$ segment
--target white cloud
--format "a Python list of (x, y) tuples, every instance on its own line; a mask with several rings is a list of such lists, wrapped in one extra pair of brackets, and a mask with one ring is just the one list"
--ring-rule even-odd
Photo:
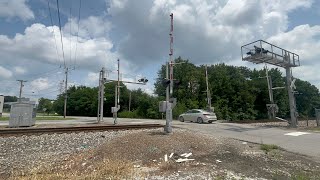
[(307, 63), (307, 64), (319, 62), (315, 60), (320, 56), (320, 52), (316, 50), (320, 48), (320, 25), (314, 26), (305, 25), (301, 25), (296, 27), (292, 30), (288, 32), (283, 32), (269, 38), (268, 41), (275, 43), (281, 47), (285, 47), (285, 49), (289, 50), (296, 53), (300, 55), (302, 65)]
[[(48, 92), (45, 88), (51, 84), (55, 91), (64, 78), (63, 69), (62, 53), (59, 30), (58, 26), (46, 26), (42, 24), (36, 23), (26, 27), (24, 33), (18, 33), (12, 37), (4, 35), (0, 35), (0, 55), (7, 67), (11, 67), (12, 71), (5, 71), (1, 69), (0, 75), (4, 76), (12, 79), (12, 74), (17, 78), (28, 80), (25, 86), (32, 90), (28, 93), (43, 94)], [(116, 59), (120, 57), (116, 52), (112, 52), (113, 44), (111, 40), (105, 36), (102, 36), (103, 32), (111, 30), (108, 24), (103, 22), (106, 21), (99, 17), (93, 17), (91, 15), (88, 19), (84, 18), (80, 26), (84, 30), (80, 31), (77, 44), (76, 30), (72, 31), (71, 36), (68, 27), (69, 23), (64, 26), (63, 31), (64, 54), (66, 65), (72, 70), (75, 65), (77, 71), (72, 71), (69, 75), (69, 84), (83, 84), (86, 82), (80, 77), (88, 72), (99, 72), (103, 66), (111, 69), (115, 69), (109, 65), (116, 65)], [(133, 70), (135, 66), (123, 59), (122, 58), (122, 71)], [(8, 91), (8, 87), (0, 87), (0, 91)], [(99, 30), (95, 29), (102, 25), (102, 23), (107, 25)], [(77, 53), (74, 52), (77, 45)], [(58, 66), (62, 66), (61, 70)], [(57, 44), (54, 43), (56, 39)], [(37, 79), (41, 77), (43, 79)]]
[(86, 77), (84, 82), (86, 86), (98, 86), (99, 82), (99, 73), (92, 72), (88, 72), (87, 77)]
[[(0, 54), (3, 59), (11, 59), (6, 63), (16, 66), (18, 65), (32, 68), (33, 70), (40, 67), (34, 67), (34, 63), (44, 63), (58, 66), (63, 64), (59, 30), (56, 26), (53, 27), (57, 44), (58, 56), (55, 48), (56, 44), (52, 34), (52, 27), (47, 27), (42, 24), (33, 24), (25, 30), (24, 34), (17, 34), (12, 38), (0, 34)], [(75, 63), (77, 67), (81, 69), (86, 69), (97, 70), (107, 63), (106, 59), (110, 61), (117, 58), (116, 53), (111, 52), (113, 45), (111, 41), (107, 38), (91, 39), (87, 37), (78, 37), (79, 41), (78, 44), (76, 36), (72, 36), (64, 34), (63, 40), (64, 46), (64, 56), (67, 65), (73, 67)], [(75, 47), (77, 45), (77, 61), (75, 62)]]
[[(189, 59), (195, 64), (226, 62), (242, 65), (240, 58), (240, 46), (258, 39), (265, 39), (285, 48), (298, 53), (301, 59), (301, 64), (305, 67), (314, 63), (319, 56), (318, 52), (310, 53), (309, 48), (319, 49), (319, 39), (318, 26), (299, 26), (288, 32), (289, 13), (300, 8), (311, 8), (312, 0), (273, 1), (265, 0), (256, 1), (244, 0), (184, 0), (180, 1), (172, 0), (142, 0), (138, 2), (125, 0), (111, 0), (106, 14), (99, 16), (91, 16), (82, 19), (80, 23), (79, 42), (77, 43), (77, 19), (72, 17), (63, 27), (63, 36), (65, 59), (68, 66), (74, 67), (75, 48), (77, 44), (77, 55), (76, 70), (71, 73), (72, 84), (84, 84), (95, 87), (98, 83), (98, 73), (103, 66), (110, 70), (116, 69), (116, 59), (121, 58), (121, 72), (134, 74), (155, 63), (163, 62), (168, 58), (169, 48), (169, 29), (170, 25), (169, 14), (174, 12), (174, 57), (181, 56)], [(61, 59), (62, 53), (60, 39), (59, 28), (36, 23), (27, 27), (23, 33), (19, 33), (12, 37), (0, 34), (0, 55), (8, 67), (18, 66), (28, 70), (23, 77), (31, 79), (42, 77), (48, 78), (48, 82), (57, 85), (63, 78), (63, 74), (57, 74), (56, 70), (44, 76), (31, 77), (30, 73), (46, 72), (62, 64)], [(151, 82), (147, 86), (141, 86), (151, 93), (153, 88)], [(18, 71), (10, 68), (14, 76), (19, 76)], [(115, 78), (116, 73), (109, 73), (111, 78)], [(58, 53), (56, 52), (55, 38), (56, 40)], [(52, 37), (54, 29), (55, 39)]]
[[(79, 36), (81, 37), (85, 37), (89, 39), (95, 38), (99, 38), (108, 37), (109, 32), (112, 28), (112, 24), (107, 20), (102, 17), (93, 16), (89, 16), (89, 17), (80, 20), (79, 27)], [(75, 36), (78, 32), (78, 19), (72, 18), (65, 24), (63, 28), (64, 32), (66, 32)], [(70, 24), (71, 25), (71, 34), (70, 32)]]
[[(181, 1), (169, 0), (156, 0), (152, 2), (146, 0), (138, 4), (131, 1), (121, 1), (121, 6), (116, 5), (119, 1), (112, 3), (108, 11), (113, 18), (111, 20), (114, 28), (122, 30), (125, 36), (120, 42), (118, 49), (118, 53), (124, 57), (133, 61), (141, 66), (168, 58), (169, 40), (168, 34), (170, 25), (169, 15), (172, 11), (174, 15), (174, 57), (181, 56), (189, 59), (195, 64), (226, 62), (240, 65), (249, 64), (240, 61), (240, 46), (258, 39), (264, 39), (300, 55), (300, 60), (303, 67), (294, 69), (295, 75), (305, 80), (309, 80), (316, 84), (320, 84), (320, 80), (316, 75), (316, 69), (310, 67), (315, 65), (319, 66), (316, 57), (319, 57), (320, 51), (316, 51), (320, 46), (320, 40), (319, 27), (306, 25), (299, 26), (288, 32), (289, 19), (288, 14), (293, 11), (303, 8), (310, 8), (313, 2), (312, 0), (298, 0), (286, 1), (276, 0), (272, 1), (268, 0), (255, 1), (243, 0), (215, 1), (217, 0), (185, 0)], [(302, 73), (308, 69), (313, 72)]]
[(305, 25), (301, 25), (296, 27), (292, 30), (287, 32), (280, 33), (276, 35), (269, 38), (268, 41), (269, 41), (275, 44), (299, 55), (300, 62), (301, 66), (293, 68), (294, 76), (309, 81), (319, 87), (320, 87), (320, 81), (318, 73), (318, 67), (320, 67), (320, 62), (317, 60), (320, 56), (320, 52), (317, 50), (320, 49), (320, 25), (313, 26)]
[(174, 57), (181, 56), (185, 58), (189, 58), (196, 63), (214, 63), (221, 60), (227, 61), (239, 56), (240, 46), (254, 40), (267, 38), (287, 30), (288, 22), (288, 13), (299, 8), (309, 8), (313, 2), (309, 0), (280, 1), (278, 0), (271, 1), (263, 0), (259, 1), (239, 0), (220, 1), (212, 0), (185, 0), (181, 1), (169, 0), (156, 0), (152, 2), (148, 0), (145, 0), (139, 3), (132, 1), (111, 1), (111, 6), (108, 12), (112, 16), (111, 20), (114, 28), (123, 30), (124, 38), (119, 42), (118, 51), (124, 57), (133, 61), (141, 65), (154, 62), (168, 57), (169, 42), (169, 38), (168, 34), (170, 25), (169, 15), (172, 11), (174, 15)]
[(1, 66), (0, 67), (0, 78), (2, 78), (6, 79), (12, 77), (12, 72), (9, 70)]
[(51, 87), (52, 87), (53, 84), (50, 85), (50, 83), (48, 78), (39, 78), (37, 79), (36, 79), (30, 82), (31, 87), (32, 85), (32, 90), (35, 91), (40, 91), (45, 90)]
[(27, 0), (1, 0), (0, 3), (0, 17), (8, 18), (8, 19), (12, 18), (17, 17), (23, 20), (24, 21), (32, 19), (34, 19), (34, 14), (30, 8), (26, 5)]
[(22, 74), (26, 73), (26, 69), (22, 67), (18, 66), (15, 66), (14, 69), (17, 74)]

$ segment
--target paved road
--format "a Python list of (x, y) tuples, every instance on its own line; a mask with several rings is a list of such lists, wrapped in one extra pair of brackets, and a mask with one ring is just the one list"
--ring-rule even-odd
[(220, 136), (232, 138), (250, 142), (268, 144), (274, 144), (279, 146), (289, 151), (305, 155), (311, 156), (317, 158), (320, 162), (320, 133), (313, 133), (307, 132), (309, 134), (302, 134), (306, 132), (298, 132), (293, 129), (286, 130), (277, 128), (265, 127), (255, 127), (251, 125), (245, 124), (224, 123), (210, 124), (203, 124), (185, 123), (183, 124), (179, 123), (175, 123), (179, 127), (180, 127), (203, 133), (208, 134), (215, 136)]
[[(173, 124), (176, 127), (187, 129), (198, 132), (215, 136), (219, 136), (232, 138), (255, 143), (274, 144), (279, 146), (289, 151), (313, 157), (320, 161), (320, 133), (312, 133), (299, 135), (296, 130), (292, 129), (283, 129), (267, 127), (256, 127), (251, 125), (245, 124), (223, 123), (204, 124), (188, 123), (183, 123), (178, 121), (174, 121)], [(53, 121), (37, 121), (36, 124), (81, 124), (92, 123), (96, 122), (96, 118), (92, 117), (91, 118), (85, 117), (78, 117), (77, 120)], [(119, 124), (128, 124), (151, 123), (156, 123), (165, 124), (165, 120), (125, 119), (118, 119)], [(110, 118), (105, 118), (104, 123), (108, 124), (112, 124), (113, 120)], [(1, 121), (0, 125), (8, 125), (8, 121)], [(289, 133), (293, 133), (290, 135), (285, 135)]]

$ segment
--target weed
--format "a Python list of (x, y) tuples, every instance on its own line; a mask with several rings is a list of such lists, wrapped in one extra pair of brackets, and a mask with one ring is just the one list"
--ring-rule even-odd
[(266, 151), (266, 152), (270, 152), (272, 150), (279, 149), (279, 146), (272, 144), (261, 144), (260, 149)]

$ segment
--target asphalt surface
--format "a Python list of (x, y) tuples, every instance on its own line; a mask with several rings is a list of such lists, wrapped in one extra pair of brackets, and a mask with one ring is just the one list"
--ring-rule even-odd
[[(288, 151), (298, 153), (304, 155), (310, 156), (316, 160), (320, 161), (320, 133), (313, 132), (299, 133), (301, 130), (298, 131), (294, 129), (284, 129), (268, 127), (257, 127), (247, 124), (224, 123), (202, 124), (184, 122), (174, 121), (173, 124), (173, 134), (174, 132), (174, 128), (182, 128), (197, 132), (214, 136), (218, 136), (227, 137), (249, 142), (265, 144), (275, 144)], [(57, 124), (61, 125), (74, 124), (86, 124), (95, 123), (97, 118), (91, 117), (77, 117), (77, 120), (67, 120), (63, 121), (57, 120), (46, 121), (46, 120), (37, 121), (36, 124)], [(119, 124), (131, 124), (150, 123), (154, 123), (165, 124), (165, 120), (157, 120), (135, 119), (125, 119), (119, 118), (118, 121)], [(103, 123), (108, 124), (113, 124), (113, 118), (104, 118)], [(8, 121), (0, 121), (0, 126), (4, 126), (8, 125)]]
[[(320, 161), (320, 133), (312, 132), (308, 132), (298, 131), (294, 129), (285, 129), (266, 127), (256, 127), (251, 125), (245, 124), (226, 123), (206, 124), (185, 123), (185, 124), (178, 123), (177, 127), (181, 127), (206, 134), (209, 134), (215, 136), (220, 136), (227, 137), (250, 142), (264, 144), (275, 144), (288, 151), (297, 153), (313, 157)], [(302, 134), (306, 132), (308, 134)]]

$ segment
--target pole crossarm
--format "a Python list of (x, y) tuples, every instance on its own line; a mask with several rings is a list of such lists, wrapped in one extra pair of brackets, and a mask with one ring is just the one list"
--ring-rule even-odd
[[(139, 82), (127, 81), (121, 81), (119, 82), (126, 83), (137, 84), (142, 85), (146, 85), (146, 83)], [(118, 80), (114, 80), (108, 79), (107, 82), (118, 82)]]

